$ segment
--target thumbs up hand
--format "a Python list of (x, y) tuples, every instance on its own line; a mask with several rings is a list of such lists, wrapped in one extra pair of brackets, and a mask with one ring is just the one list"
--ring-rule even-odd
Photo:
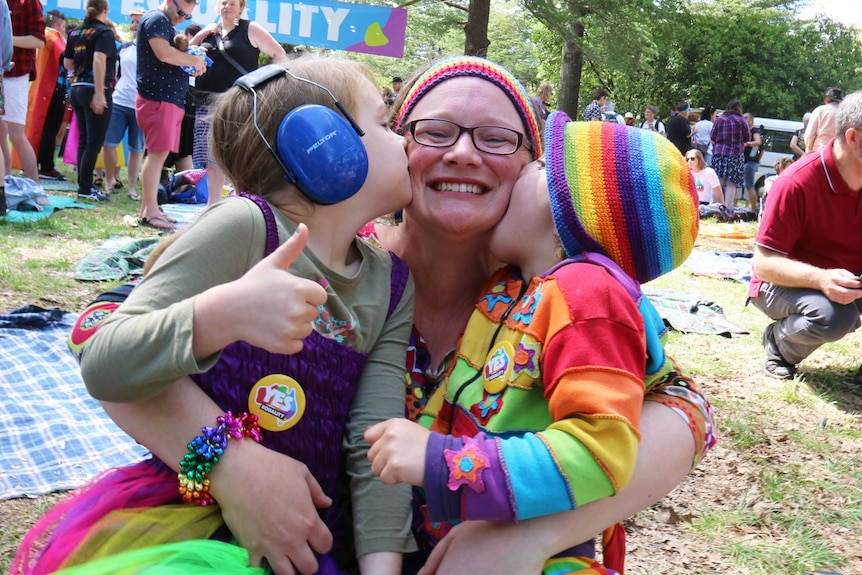
[[(259, 262), (238, 280), (209, 290), (196, 298), (194, 328), (194, 355), (199, 359), (221, 350), (230, 343), (241, 340), (274, 353), (291, 354), (299, 352), (303, 346), (302, 340), (313, 332), (312, 322), (319, 316), (318, 306), (326, 303), (327, 295), (323, 286), (312, 280), (293, 275), (289, 270), (290, 265), (302, 251), (308, 239), (308, 228), (301, 223), (294, 234), (271, 254)], [(221, 338), (214, 334), (221, 333)]]

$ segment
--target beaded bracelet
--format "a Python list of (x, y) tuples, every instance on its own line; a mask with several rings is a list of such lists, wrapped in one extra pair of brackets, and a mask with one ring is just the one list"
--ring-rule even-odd
[(179, 492), (184, 502), (198, 504), (202, 506), (213, 504), (214, 500), (209, 493), (210, 483), (208, 476), (223, 454), (230, 438), (239, 439), (248, 437), (260, 444), (262, 438), (257, 416), (253, 414), (243, 413), (235, 417), (229, 410), (225, 415), (217, 417), (217, 427), (202, 427), (202, 435), (194, 438), (187, 446), (188, 451), (179, 464), (180, 470), (178, 474)]

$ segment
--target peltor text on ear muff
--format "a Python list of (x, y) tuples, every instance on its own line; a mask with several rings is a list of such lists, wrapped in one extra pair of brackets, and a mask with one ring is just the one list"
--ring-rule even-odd
[(293, 182), (307, 196), (313, 201), (320, 204), (333, 204), (350, 198), (361, 188), (367, 176), (368, 160), (364, 145), (351, 124), (335, 111), (328, 107), (317, 105), (304, 105), (290, 111), (281, 122), (277, 135), (276, 150), (282, 162), (289, 172), (288, 180)]
[[(356, 122), (328, 88), (311, 80), (295, 76), (286, 68), (270, 63), (235, 80), (234, 85), (252, 94), (254, 98), (254, 126), (267, 148), (284, 172), (285, 179), (296, 186), (312, 201), (319, 204), (333, 204), (347, 199), (355, 195), (365, 182), (368, 169), (368, 160), (365, 148), (360, 138), (365, 134)], [(277, 135), (275, 150), (262, 132), (257, 122), (258, 89), (267, 83), (284, 75), (288, 75), (294, 80), (314, 85), (328, 94), (341, 114), (326, 106), (307, 104), (293, 109), (281, 120)]]

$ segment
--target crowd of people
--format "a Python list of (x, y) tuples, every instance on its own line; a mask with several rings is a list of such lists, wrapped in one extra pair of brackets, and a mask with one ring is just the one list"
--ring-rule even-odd
[[(17, 0), (9, 3), (15, 66), (4, 74), (6, 105), (0, 127), (0, 138), (13, 144), (14, 156), (3, 146), (5, 173), (17, 166), (38, 185), (41, 179), (66, 179), (56, 166), (58, 140), (77, 147), (74, 153), (78, 200), (108, 202), (111, 194), (123, 189), (117, 166), (124, 160), (117, 153), (125, 137), (128, 156), (127, 196), (140, 203), (140, 224), (162, 230), (174, 230), (174, 224), (158, 207), (158, 190), (165, 165), (185, 170), (194, 166), (207, 169), (211, 204), (221, 199), (225, 180), (219, 167), (211, 161), (207, 148), (210, 101), (213, 95), (226, 91), (237, 77), (257, 68), (260, 52), (276, 63), (286, 65), (287, 57), (281, 45), (259, 24), (240, 18), (245, 8), (245, 0), (222, 0), (216, 4), (219, 23), (203, 28), (191, 24), (187, 29), (198, 33), (174, 35), (174, 26), (191, 19), (195, 0), (165, 0), (155, 9), (130, 13), (132, 41), (123, 42), (110, 18), (108, 0), (88, 0), (82, 25), (66, 29), (64, 14), (54, 9), (43, 18), (39, 1)], [(100, 153), (104, 163), (104, 177), (94, 172)], [(28, 109), (28, 90), (37, 96)], [(142, 195), (136, 188), (140, 176)]]

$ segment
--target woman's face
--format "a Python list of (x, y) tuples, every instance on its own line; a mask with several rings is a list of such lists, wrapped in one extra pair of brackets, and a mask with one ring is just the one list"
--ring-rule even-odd
[(219, 14), (223, 22), (228, 21), (232, 21), (241, 17), (242, 11), (244, 8), (244, 2), (240, 2), (240, 0), (219, 0), (217, 5), (218, 7)]
[[(436, 231), (458, 236), (488, 233), (503, 215), (508, 205), (512, 187), (523, 166), (530, 161), (530, 152), (523, 146), (512, 155), (502, 156), (478, 151), (467, 133), (463, 133), (452, 146), (444, 148), (429, 147), (417, 144), (408, 133), (407, 151), (413, 194), (413, 200), (407, 211), (407, 218), (413, 225), (430, 226)], [(430, 90), (415, 106), (405, 122), (423, 119), (443, 119), (467, 128), (485, 125), (505, 127), (525, 134), (525, 129), (515, 106), (502, 90), (484, 79), (471, 77), (460, 77), (444, 81)]]

